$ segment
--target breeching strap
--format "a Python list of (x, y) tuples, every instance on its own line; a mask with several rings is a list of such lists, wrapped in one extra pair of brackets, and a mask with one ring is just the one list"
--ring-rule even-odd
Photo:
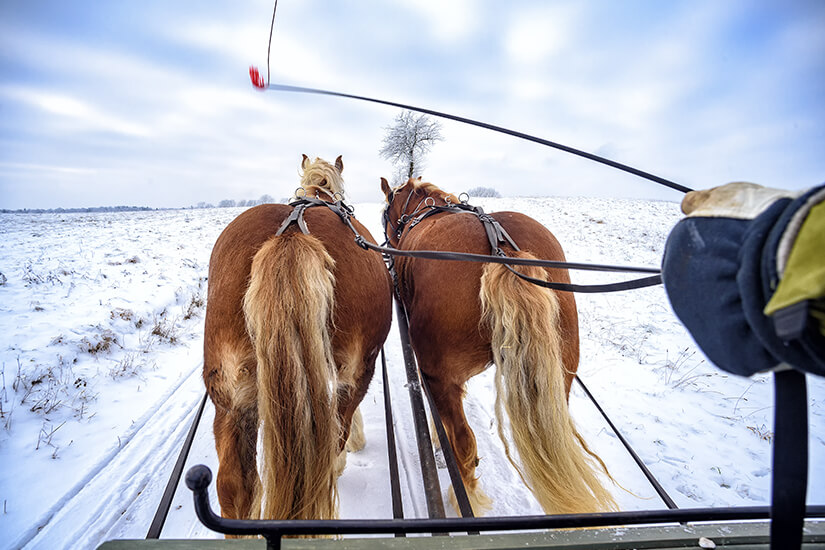
[[(474, 515), (455, 457), (453, 450), (442, 421), (425, 376), (421, 373), (421, 377), (422, 387), (427, 398), (433, 421), (443, 454), (456, 498), (457, 503), (462, 517), (474, 517)], [(468, 534), (478, 534), (477, 530)]]

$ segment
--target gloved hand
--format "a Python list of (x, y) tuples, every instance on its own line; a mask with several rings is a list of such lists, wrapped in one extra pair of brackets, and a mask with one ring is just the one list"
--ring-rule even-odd
[(733, 183), (708, 190), (688, 193), (682, 203), (682, 211), (689, 215), (675, 226), (667, 242), (662, 269), (663, 281), (674, 311), (712, 362), (724, 370), (743, 375), (774, 369), (786, 363), (799, 369), (825, 375), (825, 185), (801, 193), (772, 189), (748, 183)]
[(712, 188), (707, 190), (693, 191), (686, 194), (681, 204), (682, 212), (689, 216), (722, 217), (738, 219), (752, 219), (759, 215), (778, 199), (783, 198), (795, 198), (802, 193), (764, 187), (756, 184), (745, 182), (734, 182), (718, 187)]

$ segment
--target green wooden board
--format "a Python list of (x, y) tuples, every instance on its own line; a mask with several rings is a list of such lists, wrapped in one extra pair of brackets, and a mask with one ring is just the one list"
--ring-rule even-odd
[[(734, 548), (738, 550), (767, 550), (769, 542), (768, 535), (769, 524), (766, 520), (748, 522), (658, 526), (644, 526), (558, 530), (524, 533), (443, 536), (414, 536), (402, 538), (282, 539), (282, 550), (435, 550), (439, 549), (460, 550), (506, 550), (510, 549), (549, 550), (567, 549), (572, 550), (617, 550), (634, 549), (661, 550), (690, 548), (699, 549), (702, 538), (712, 541), (716, 548)], [(187, 550), (195, 548), (209, 550), (259, 550), (267, 548), (263, 539), (227, 540), (213, 540), (135, 540), (109, 541), (100, 546), (98, 550)], [(808, 521), (805, 526), (804, 550), (825, 550), (825, 521)]]

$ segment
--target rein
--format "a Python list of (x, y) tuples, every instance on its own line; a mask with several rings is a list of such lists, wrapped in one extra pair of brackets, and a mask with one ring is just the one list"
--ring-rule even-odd
[[(497, 252), (496, 256), (470, 253), (424, 250), (416, 251), (402, 250), (389, 246), (379, 246), (368, 241), (352, 224), (351, 219), (354, 209), (339, 199), (331, 202), (316, 198), (305, 197), (288, 204), (295, 209), (283, 222), (277, 234), (281, 234), (293, 222), (305, 233), (310, 234), (303, 219), (303, 214), (307, 208), (321, 206), (327, 207), (336, 214), (355, 236), (354, 240), (361, 248), (382, 253), (388, 260), (390, 270), (395, 280), (396, 276), (392, 260), (394, 256), (447, 261), (460, 261), (508, 264), (508, 268), (516, 275), (528, 282), (555, 290), (571, 292), (588, 293), (613, 292), (653, 286), (661, 283), (660, 270), (656, 268), (620, 266), (597, 264), (586, 264), (539, 259), (508, 257), (497, 245), (493, 247)], [(653, 276), (616, 283), (592, 285), (580, 285), (569, 283), (555, 283), (533, 278), (512, 269), (510, 265), (526, 265), (550, 268), (608, 272), (641, 273), (655, 274)], [(518, 248), (503, 228), (488, 214), (484, 213), (482, 209), (465, 203), (455, 204), (448, 204), (444, 206), (427, 205), (428, 211), (415, 218), (407, 218), (413, 222), (409, 229), (427, 217), (442, 212), (466, 212), (475, 213), (482, 221), (495, 222), (491, 230), (489, 225), (484, 225), (491, 243), (495, 235), (505, 236), (502, 242), (506, 242), (518, 250)], [(389, 217), (386, 209), (383, 216), (387, 222)]]
[[(448, 202), (444, 205), (425, 204), (425, 211), (419, 214), (420, 206), (411, 215), (402, 214), (395, 226), (395, 234), (399, 240), (405, 231), (409, 231), (429, 216), (444, 212), (454, 213), (465, 212), (476, 215), (483, 225), (494, 255), (486, 255), (470, 253), (438, 251), (407, 251), (388, 246), (389, 238), (388, 229), (392, 226), (389, 214), (389, 209), (395, 196), (393, 195), (389, 200), (383, 214), (386, 241), (382, 247), (368, 242), (351, 226), (356, 235), (356, 242), (363, 248), (377, 251), (390, 256), (397, 256), (426, 259), (462, 261), (505, 264), (510, 271), (520, 278), (533, 284), (554, 290), (571, 292), (590, 293), (613, 292), (647, 287), (661, 284), (660, 270), (656, 268), (646, 268), (577, 263), (527, 258), (508, 257), (499, 244), (509, 244), (515, 251), (520, 249), (503, 227), (489, 214), (485, 213), (481, 207), (473, 206), (463, 202), (456, 204)], [(630, 273), (649, 273), (654, 275), (647, 277), (616, 283), (589, 285), (549, 282), (526, 275), (512, 268), (511, 265), (525, 265), (551, 268)], [(406, 210), (413, 192), (407, 196), (402, 212)], [(390, 268), (395, 279), (394, 268), (391, 261)]]

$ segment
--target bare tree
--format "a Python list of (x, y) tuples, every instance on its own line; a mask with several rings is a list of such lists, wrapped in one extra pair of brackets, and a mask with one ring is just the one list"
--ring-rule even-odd
[(379, 152), (382, 157), (391, 161), (398, 169), (394, 183), (397, 184), (419, 175), (423, 169), (423, 157), (433, 146), (438, 141), (444, 141), (441, 132), (441, 124), (436, 120), (431, 120), (427, 115), (414, 113), (410, 111), (402, 111), (396, 118), (394, 124), (386, 128), (387, 131), (383, 141), (384, 145)]

